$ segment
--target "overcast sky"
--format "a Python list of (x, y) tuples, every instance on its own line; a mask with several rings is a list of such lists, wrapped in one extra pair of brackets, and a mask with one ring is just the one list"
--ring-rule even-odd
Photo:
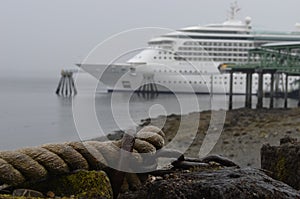
[[(32, 73), (53, 75), (58, 73), (63, 68), (71, 68), (73, 64), (81, 61), (95, 45), (112, 35), (125, 30), (141, 27), (158, 27), (176, 29), (192, 25), (222, 22), (226, 19), (231, 0), (155, 0), (148, 1), (142, 0), (61, 0), (1, 0), (0, 5), (0, 46), (1, 74), (11, 74), (12, 72), (26, 74)], [(296, 22), (300, 22), (300, 0), (239, 0), (238, 3), (242, 10), (239, 15), (239, 18), (243, 19), (247, 16), (251, 16), (253, 26), (258, 29), (279, 30), (293, 30)]]

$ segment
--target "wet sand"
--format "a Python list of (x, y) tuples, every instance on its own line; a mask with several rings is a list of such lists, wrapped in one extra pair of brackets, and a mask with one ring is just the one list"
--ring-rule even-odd
[[(228, 111), (220, 111), (227, 114), (224, 123), (221, 116), (216, 126), (211, 128), (216, 131), (221, 130), (221, 134), (216, 144), (210, 153), (211, 154), (218, 154), (229, 158), (238, 164), (243, 167), (251, 166), (260, 168), (260, 152), (261, 146), (265, 143), (269, 143), (272, 145), (279, 145), (280, 139), (287, 135), (297, 138), (300, 138), (300, 108), (284, 109), (263, 109), (259, 110), (253, 109), (246, 109), (245, 108)], [(184, 155), (191, 157), (199, 157), (199, 151), (208, 129), (211, 119), (212, 111), (206, 111), (198, 113), (196, 112), (186, 115), (178, 115), (160, 116), (156, 118), (142, 120), (142, 125), (152, 125), (162, 127), (166, 135), (166, 140), (168, 144), (174, 138), (175, 134), (179, 140), (176, 144), (178, 148), (182, 147), (191, 137), (191, 132), (197, 132), (192, 144), (186, 151)], [(195, 124), (199, 124), (199, 125), (195, 130)], [(180, 122), (181, 124), (179, 129)]]

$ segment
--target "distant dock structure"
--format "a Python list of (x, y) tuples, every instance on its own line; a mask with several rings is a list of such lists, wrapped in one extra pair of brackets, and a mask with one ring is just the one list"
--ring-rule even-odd
[(77, 72), (77, 70), (62, 70), (61, 73), (61, 77), (57, 88), (55, 93), (59, 96), (68, 97), (75, 96), (77, 93), (77, 89), (76, 89), (73, 77), (73, 73)]
[(146, 99), (153, 99), (158, 96), (159, 93), (158, 92), (157, 86), (154, 80), (154, 73), (147, 73), (143, 75), (143, 79), (142, 84), (137, 90), (136, 93), (140, 96)]
[[(263, 108), (263, 102), (264, 92), (263, 88), (264, 80), (264, 75), (268, 73), (271, 77), (269, 96), (270, 98), (270, 103), (269, 107), (272, 108), (274, 107), (274, 96), (278, 94), (278, 90), (275, 86), (275, 77), (278, 77), (278, 75), (282, 75), (285, 78), (284, 85), (285, 83), (283, 92), (284, 98), (284, 107), (287, 108), (288, 106), (289, 84), (289, 76), (295, 76), (300, 77), (300, 42), (286, 42), (282, 43), (271, 43), (263, 45), (261, 47), (250, 50), (248, 54), (248, 62), (245, 64), (223, 64), (222, 69), (223, 70), (230, 73), (229, 102), (229, 110), (233, 109), (232, 108), (233, 92), (234, 88), (233, 83), (233, 73), (242, 73), (246, 74), (246, 84), (245, 103), (245, 107), (251, 108), (252, 104), (252, 94), (253, 74), (258, 74), (258, 78), (257, 103), (256, 108)], [(300, 106), (300, 82), (298, 79), (298, 106)]]

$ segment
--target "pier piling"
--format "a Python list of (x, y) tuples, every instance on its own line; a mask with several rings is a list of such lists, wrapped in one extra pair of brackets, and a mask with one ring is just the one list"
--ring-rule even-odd
[(287, 103), (288, 97), (288, 75), (286, 72), (285, 77), (285, 81), (284, 96), (284, 108), (287, 108), (288, 106), (288, 101)]
[(262, 70), (261, 70), (256, 71), (258, 72), (258, 84), (257, 99), (257, 104), (256, 108), (260, 109), (263, 108), (263, 77), (264, 75)]
[(245, 96), (245, 106), (247, 109), (249, 105), (249, 101), (247, 100), (249, 100), (249, 96), (247, 95), (249, 95), (248, 90), (249, 92), (249, 76), (247, 72), (246, 74), (246, 81)]
[(250, 95), (249, 96), (249, 108), (252, 108), (252, 90), (253, 76), (253, 72), (251, 72), (249, 76), (249, 85), (250, 83), (249, 91)]
[(136, 91), (139, 97), (141, 93), (141, 96), (144, 98), (148, 99), (152, 99), (158, 96), (158, 91), (157, 86), (154, 80), (154, 74), (150, 73), (148, 74), (143, 74), (143, 79), (142, 84)]
[(233, 71), (230, 71), (230, 80), (229, 95), (229, 110), (232, 110), (232, 104), (233, 90)]
[(271, 77), (270, 88), (270, 106), (269, 106), (271, 110), (274, 106), (274, 73), (271, 73)]
[(251, 108), (252, 106), (252, 73), (251, 71), (247, 71), (246, 74), (246, 86), (245, 101), (245, 107), (247, 108)]
[(75, 71), (62, 70), (61, 73), (61, 78), (60, 78), (58, 86), (55, 93), (60, 96), (67, 97), (72, 96), (77, 94), (77, 90), (75, 86), (75, 84), (73, 78), (73, 72)]
[(299, 85), (298, 90), (299, 88), (298, 93), (298, 107), (300, 107), (300, 82)]

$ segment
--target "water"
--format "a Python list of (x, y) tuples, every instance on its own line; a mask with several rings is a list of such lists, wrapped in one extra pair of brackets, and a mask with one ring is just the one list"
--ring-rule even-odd
[[(139, 124), (141, 119), (161, 115), (167, 115), (173, 113), (187, 113), (195, 111), (211, 109), (210, 96), (206, 95), (197, 95), (196, 99), (199, 104), (199, 108), (192, 102), (192, 95), (177, 95), (163, 94), (154, 99), (148, 100), (136, 95), (130, 95), (127, 93), (115, 93), (117, 94), (99, 92), (95, 96), (95, 111), (97, 120), (102, 129), (90, 127), (88, 123), (77, 133), (76, 125), (80, 127), (80, 122), (74, 122), (72, 106), (72, 99), (59, 97), (54, 94), (56, 88), (59, 80), (58, 75), (52, 78), (31, 76), (21, 76), (17, 78), (5, 77), (1, 77), (0, 82), (0, 133), (1, 137), (0, 142), (0, 150), (9, 150), (29, 146), (33, 146), (51, 142), (59, 142), (83, 139), (100, 136), (121, 128), (124, 129)], [(90, 96), (86, 94), (89, 89), (91, 78), (84, 75), (88, 83), (82, 84), (84, 89), (80, 89), (78, 95), (74, 98), (74, 102), (81, 106), (75, 108), (84, 116), (79, 120), (89, 121), (93, 121), (93, 116), (83, 114), (91, 106), (90, 101)], [(213, 108), (216, 109), (224, 108), (223, 100), (222, 96), (216, 96), (214, 100)], [(244, 104), (244, 96), (234, 96), (234, 107), (242, 107)], [(290, 100), (290, 106), (296, 106), (298, 101)], [(277, 106), (282, 107), (283, 101), (278, 99)], [(264, 104), (268, 104), (268, 99), (266, 99)], [(252, 103), (256, 103), (255, 97)], [(114, 114), (111, 110), (114, 109)]]

